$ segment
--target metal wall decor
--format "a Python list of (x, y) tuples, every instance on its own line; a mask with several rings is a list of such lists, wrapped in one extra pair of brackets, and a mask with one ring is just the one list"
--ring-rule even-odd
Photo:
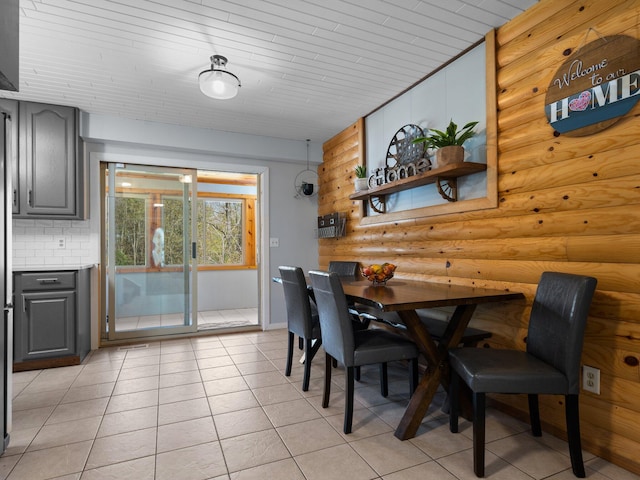
[[(431, 169), (431, 163), (426, 154), (426, 148), (424, 143), (413, 144), (414, 139), (425, 136), (424, 130), (420, 126), (413, 124), (407, 124), (400, 128), (394, 135), (387, 150), (386, 159), (386, 166), (378, 168), (368, 177), (369, 188), (374, 188), (403, 179), (420, 174)], [(384, 197), (371, 195), (369, 199), (369, 205), (375, 212), (384, 213), (386, 209)]]
[(318, 238), (337, 238), (345, 236), (346, 227), (346, 212), (336, 212), (321, 216), (318, 217)]
[(392, 168), (398, 165), (407, 164), (418, 161), (426, 156), (426, 149), (424, 143), (413, 144), (413, 140), (425, 136), (425, 132), (420, 126), (413, 124), (407, 124), (400, 128), (394, 135), (388, 147), (386, 158), (386, 166)]

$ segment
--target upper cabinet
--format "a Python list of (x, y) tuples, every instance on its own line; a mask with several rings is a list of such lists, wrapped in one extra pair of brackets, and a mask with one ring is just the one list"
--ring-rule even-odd
[(9, 144), (7, 145), (9, 154), (8, 159), (10, 163), (12, 175), (13, 199), (13, 214), (17, 213), (18, 199), (18, 192), (17, 188), (18, 182), (18, 155), (19, 121), (18, 123), (19, 113), (18, 101), (9, 99), (0, 99), (0, 110), (6, 113), (11, 117), (11, 121), (9, 125), (10, 131), (7, 137)]
[(0, 90), (18, 91), (19, 83), (19, 0), (2, 0), (0, 3)]
[(17, 182), (14, 183), (14, 218), (41, 218), (84, 219), (86, 210), (85, 191), (85, 168), (80, 149), (78, 131), (79, 115), (78, 108), (29, 102), (19, 102), (19, 156)]

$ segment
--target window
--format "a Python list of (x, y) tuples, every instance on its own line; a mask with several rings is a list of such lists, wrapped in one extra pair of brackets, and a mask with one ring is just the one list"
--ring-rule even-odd
[[(169, 269), (182, 266), (185, 262), (183, 255), (191, 253), (191, 239), (184, 226), (190, 224), (191, 205), (184, 205), (184, 198), (173, 189), (146, 188), (132, 185), (126, 189), (119, 187), (115, 201), (116, 263), (117, 267), (145, 267), (149, 269)], [(197, 262), (200, 269), (256, 268), (255, 219), (256, 195), (240, 193), (219, 193), (199, 190), (197, 199), (196, 228)], [(160, 260), (156, 246), (158, 231), (160, 230), (164, 249)]]
[(242, 264), (244, 259), (243, 230), (243, 206), (242, 201), (236, 200), (198, 199), (197, 216), (198, 265), (211, 265)]
[(116, 197), (116, 216), (115, 220), (116, 230), (116, 266), (144, 266), (146, 262), (146, 201), (144, 197), (136, 196), (131, 196), (127, 197)]

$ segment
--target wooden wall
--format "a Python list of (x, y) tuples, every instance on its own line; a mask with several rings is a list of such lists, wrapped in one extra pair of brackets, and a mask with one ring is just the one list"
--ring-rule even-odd
[[(525, 292), (526, 301), (479, 307), (471, 324), (493, 331), (490, 347), (524, 347), (530, 304), (541, 272), (549, 270), (586, 274), (598, 277), (598, 288), (592, 305), (584, 344), (583, 363), (601, 369), (601, 395), (582, 392), (580, 401), (583, 448), (637, 473), (640, 469), (640, 104), (609, 129), (586, 137), (555, 136), (544, 115), (545, 92), (554, 74), (570, 52), (599, 35), (625, 34), (640, 39), (640, 1), (608, 0), (543, 0), (496, 31), (498, 128), (498, 208), (364, 226), (359, 225), (363, 214), (360, 203), (347, 198), (353, 191), (354, 166), (364, 162), (364, 121), (358, 121), (324, 145), (324, 162), (320, 167), (319, 216), (336, 211), (348, 213), (346, 238), (319, 240), (319, 264), (325, 268), (329, 260), (390, 261), (398, 265), (397, 277), (510, 289)], [(563, 398), (549, 396), (541, 398), (541, 412), (545, 430), (565, 438)], [(520, 416), (527, 413), (525, 397), (496, 397), (503, 407)]]

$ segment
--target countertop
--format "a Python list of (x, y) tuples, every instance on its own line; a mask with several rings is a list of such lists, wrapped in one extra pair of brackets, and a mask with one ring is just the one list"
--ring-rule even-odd
[(14, 273), (27, 272), (41, 272), (52, 271), (74, 271), (86, 269), (91, 268), (95, 266), (95, 264), (75, 265), (55, 265), (28, 265), (14, 266), (12, 270)]

